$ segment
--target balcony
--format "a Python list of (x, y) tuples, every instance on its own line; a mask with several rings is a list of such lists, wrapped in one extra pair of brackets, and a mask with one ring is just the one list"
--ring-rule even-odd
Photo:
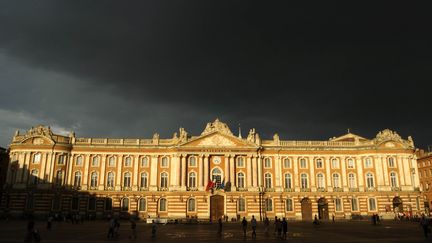
[(352, 192), (359, 192), (359, 188), (349, 188), (349, 191)]
[(264, 188), (265, 192), (275, 192), (275, 189), (273, 188)]
[(365, 190), (368, 192), (374, 192), (378, 190), (374, 187), (367, 187)]
[(132, 191), (132, 188), (130, 187), (122, 187), (122, 191)]
[(115, 187), (114, 189), (114, 186), (108, 186), (104, 188), (106, 189), (104, 190), (110, 191), (114, 191)]
[(327, 190), (323, 187), (319, 187), (318, 189), (317, 187), (317, 192), (326, 192)]
[(311, 192), (311, 189), (309, 188), (300, 188), (300, 192)]
[(140, 186), (139, 191), (149, 191), (149, 188), (147, 187), (141, 187)]
[(158, 187), (158, 191), (168, 191), (168, 187)]
[(284, 188), (284, 192), (292, 192), (295, 190), (292, 188)]
[(90, 185), (89, 190), (98, 190), (98, 187), (96, 186), (91, 186)]
[(248, 191), (248, 189), (243, 187), (237, 187), (236, 190), (241, 192)]
[(338, 187), (334, 187), (333, 190), (333, 192), (343, 192), (343, 188)]
[(198, 188), (196, 187), (187, 187), (186, 190), (189, 191), (198, 191)]
[(399, 187), (391, 187), (391, 191), (401, 191), (401, 188)]
[(414, 190), (415, 191), (420, 191), (420, 188), (419, 187), (415, 187)]

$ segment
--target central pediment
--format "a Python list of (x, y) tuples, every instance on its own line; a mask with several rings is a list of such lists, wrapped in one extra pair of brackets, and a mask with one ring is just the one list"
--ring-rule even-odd
[(231, 135), (227, 135), (217, 131), (208, 134), (200, 136), (192, 140), (180, 145), (180, 147), (195, 147), (200, 148), (198, 147), (209, 148), (237, 148), (235, 147), (244, 148), (257, 148), (257, 145)]

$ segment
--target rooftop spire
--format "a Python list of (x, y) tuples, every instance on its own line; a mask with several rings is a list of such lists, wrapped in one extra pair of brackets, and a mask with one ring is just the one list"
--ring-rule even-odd
[(239, 131), (238, 138), (242, 139), (241, 129), (241, 125), (239, 122), (238, 127), (239, 125)]

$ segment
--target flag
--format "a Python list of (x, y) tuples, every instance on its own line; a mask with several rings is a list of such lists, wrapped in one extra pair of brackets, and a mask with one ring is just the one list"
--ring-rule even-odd
[(225, 178), (219, 186), (218, 189), (224, 189), (225, 187)]
[(213, 188), (215, 184), (214, 183), (214, 182), (210, 181), (212, 180), (209, 180), (207, 186), (206, 187), (206, 191), (208, 191), (212, 188)]

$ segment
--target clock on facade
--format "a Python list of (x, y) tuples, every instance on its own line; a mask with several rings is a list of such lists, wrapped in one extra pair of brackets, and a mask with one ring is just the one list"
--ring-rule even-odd
[(221, 158), (218, 156), (217, 156), (213, 158), (213, 163), (216, 164), (220, 164), (221, 162)]

